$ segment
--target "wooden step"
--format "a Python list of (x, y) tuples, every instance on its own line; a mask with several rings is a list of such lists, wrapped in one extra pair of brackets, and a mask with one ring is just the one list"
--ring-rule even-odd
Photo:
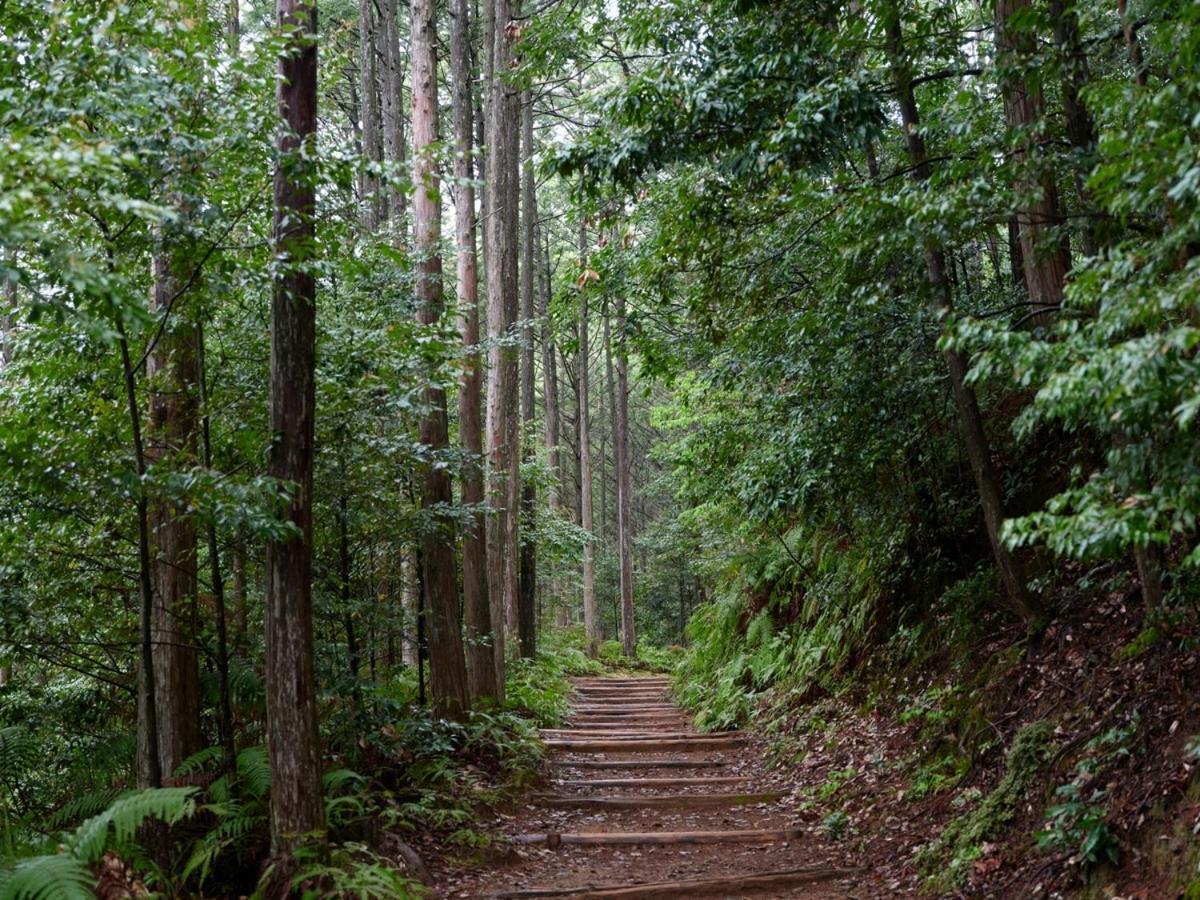
[(635, 706), (622, 706), (618, 703), (612, 703), (607, 706), (596, 706), (592, 703), (587, 706), (576, 706), (573, 712), (584, 715), (628, 715), (632, 713), (676, 713), (681, 712), (675, 703), (639, 703)]
[(531, 833), (511, 836), (511, 841), (520, 844), (545, 844), (552, 848), (564, 845), (684, 845), (738, 843), (768, 843), (794, 840), (803, 837), (806, 833), (804, 829), (792, 829), (670, 832), (617, 832)]
[(683, 880), (600, 885), (559, 888), (530, 888), (502, 892), (489, 895), (498, 900), (520, 900), (526, 898), (570, 897), (574, 900), (608, 900), (615, 897), (624, 900), (654, 900), (661, 897), (741, 896), (748, 894), (837, 880), (861, 874), (862, 869), (839, 869), (824, 867), (806, 867), (792, 869)]
[(581, 729), (544, 729), (539, 732), (543, 738), (558, 739), (587, 738), (595, 738), (629, 740), (664, 739), (680, 739), (705, 736), (693, 731), (671, 731), (660, 729), (593, 729), (583, 728)]
[(586, 796), (538, 795), (532, 799), (537, 805), (558, 808), (589, 809), (698, 809), (722, 808), (776, 802), (785, 795), (781, 790), (755, 793), (701, 794), (620, 795), (606, 797)]
[(543, 742), (547, 749), (569, 752), (620, 752), (624, 753), (639, 752), (700, 752), (711, 750), (731, 749), (746, 744), (746, 738), (739, 736), (722, 737), (705, 736), (679, 739), (614, 739), (608, 738), (547, 740)]
[(743, 783), (750, 779), (745, 776), (726, 776), (692, 777), (680, 777), (608, 778), (586, 779), (558, 779), (553, 782), (554, 786), (588, 788), (635, 787), (675, 787), (708, 786)]
[(570, 719), (566, 720), (567, 727), (589, 727), (607, 725), (615, 728), (648, 727), (663, 725), (683, 727), (690, 724), (691, 720), (688, 716), (678, 715), (656, 715), (647, 717), (642, 715), (616, 715), (578, 716), (572, 715)]
[(679, 769), (719, 768), (729, 765), (727, 761), (719, 759), (668, 759), (662, 760), (644, 759), (622, 760), (573, 760), (551, 759), (550, 762), (555, 765), (568, 768), (607, 769)]

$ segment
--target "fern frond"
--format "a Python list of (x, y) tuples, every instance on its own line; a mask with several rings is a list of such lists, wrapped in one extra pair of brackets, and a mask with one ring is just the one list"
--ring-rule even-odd
[(69, 842), (69, 851), (83, 861), (97, 861), (110, 845), (110, 827), (117, 845), (128, 844), (146, 819), (157, 818), (171, 825), (194, 814), (197, 789), (193, 787), (176, 788), (151, 788), (127, 794), (119, 798), (105, 811), (83, 823)]
[(118, 799), (122, 792), (119, 788), (108, 787), (80, 794), (67, 801), (45, 821), (49, 830), (55, 831), (66, 828), (82, 820), (96, 815), (102, 812)]
[(175, 776), (183, 776), (190, 775), (205, 771), (213, 764), (222, 761), (224, 753), (224, 748), (218, 744), (200, 750), (194, 753), (181, 762), (174, 772)]
[(247, 747), (239, 752), (237, 759), (237, 772), (247, 791), (252, 797), (259, 798), (265, 796), (270, 787), (271, 781), (271, 771), (269, 759), (266, 748), (262, 745)]
[(67, 854), (32, 857), (22, 861), (13, 869), (0, 872), (0, 900), (92, 900), (94, 895), (93, 887), (96, 879), (86, 864), (79, 859)]
[(27, 728), (17, 725), (0, 728), (0, 770), (13, 777), (20, 776), (33, 767), (37, 760), (38, 750), (32, 734)]

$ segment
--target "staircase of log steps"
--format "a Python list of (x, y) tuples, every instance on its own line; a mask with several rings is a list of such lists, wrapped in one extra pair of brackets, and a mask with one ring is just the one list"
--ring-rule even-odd
[[(578, 679), (574, 683), (573, 709), (565, 728), (541, 731), (551, 767), (553, 792), (535, 796), (535, 804), (566, 815), (554, 818), (556, 829), (511, 835), (512, 842), (568, 853), (604, 848), (637, 848), (628, 855), (656, 854), (658, 878), (638, 879), (637, 866), (608, 866), (626, 877), (619, 882), (586, 872), (582, 883), (557, 883), (542, 887), (522, 887), (490, 895), (499, 898), (563, 897), (580, 898), (738, 897), (749, 896), (828, 898), (848, 896), (831, 883), (858, 873), (850, 870), (803, 864), (802, 831), (781, 802), (784, 791), (761, 789), (745, 771), (762, 767), (747, 764), (747, 754), (757, 753), (746, 734), (735, 732), (702, 734), (693, 729), (690, 717), (671, 700), (667, 678), (635, 676)], [(581, 866), (563, 866), (568, 873), (577, 873)], [(678, 853), (664, 866), (663, 854)], [(660, 878), (664, 868), (671, 873), (669, 881)]]

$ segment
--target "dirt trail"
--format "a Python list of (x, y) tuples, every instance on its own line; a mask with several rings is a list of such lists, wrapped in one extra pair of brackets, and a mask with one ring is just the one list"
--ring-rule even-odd
[(804, 898), (811, 900), (854, 897), (859, 873), (845, 868), (812, 834), (811, 824), (797, 809), (792, 785), (767, 767), (765, 747), (750, 734), (697, 734), (687, 715), (670, 700), (666, 678), (614, 677), (576, 680), (573, 713), (565, 728), (544, 731), (552, 780), (524, 809), (499, 823), (515, 846), (507, 861), (457, 879), (442, 896), (480, 898), (568, 897), (575, 898), (744, 897)]

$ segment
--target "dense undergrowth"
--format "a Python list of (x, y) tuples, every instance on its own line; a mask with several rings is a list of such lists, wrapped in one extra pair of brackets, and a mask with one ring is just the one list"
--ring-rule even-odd
[[(226, 771), (224, 748), (213, 746), (191, 757), (161, 789), (132, 790), (134, 749), (128, 726), (95, 714), (96, 700), (85, 683), (67, 678), (32, 687), (5, 690), (0, 736), (0, 898), (7, 900), (71, 900), (144, 889), (167, 895), (243, 896), (273, 889), (266, 808), (272, 773), (262, 743), (247, 743), (238, 750), (233, 771)], [(468, 857), (486, 850), (494, 838), (474, 826), (481, 812), (513, 798), (535, 780), (541, 755), (536, 728), (560, 723), (568, 710), (569, 674), (599, 674), (608, 666), (662, 667), (662, 659), (649, 650), (646, 660), (624, 660), (607, 644), (603, 662), (586, 658), (579, 630), (547, 633), (536, 659), (512, 661), (504, 710), (474, 711), (463, 723), (440, 719), (418, 703), (416, 672), (404, 666), (323, 701), (324, 790), (332, 849), (326, 858), (308, 858), (291, 883), (304, 896), (415, 897), (427, 894), (408, 844), (432, 853)], [(236, 713), (243, 742), (262, 732), (261, 684), (249, 670), (237, 678)], [(75, 710), (79, 727), (68, 733), (55, 725)]]
[(1130, 569), (1110, 565), (1068, 568), (1050, 589), (1057, 600), (1047, 630), (1032, 634), (994, 612), (995, 579), (985, 568), (951, 583), (929, 606), (900, 608), (889, 635), (876, 631), (887, 582), (864, 553), (828, 550), (828, 542), (802, 543), (794, 530), (787, 543), (761, 544), (730, 562), (725, 588), (690, 621), (691, 646), (677, 668), (677, 694), (709, 729), (752, 726), (769, 734), (777, 762), (801, 777), (802, 804), (826, 835), (889, 876), (894, 890), (906, 886), (934, 896), (968, 893), (1083, 891), (1123, 882), (1195, 897), (1200, 890), (1192, 828), (1200, 789), (1193, 774), (1200, 752), (1200, 723), (1187, 684), (1197, 667), (1197, 606), (1181, 585), (1163, 608), (1147, 614), (1140, 606), (1139, 583)]

